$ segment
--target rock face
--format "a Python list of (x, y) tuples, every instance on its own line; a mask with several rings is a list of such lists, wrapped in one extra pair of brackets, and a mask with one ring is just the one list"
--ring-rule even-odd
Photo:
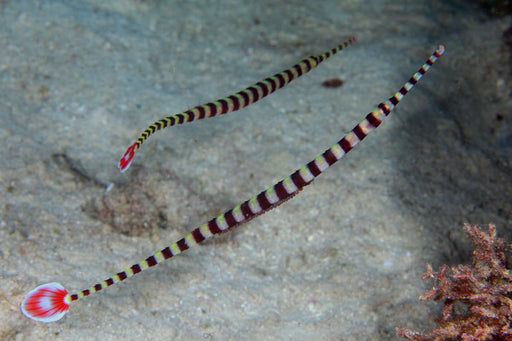
[[(469, 263), (471, 248), (459, 226), (464, 222), (495, 222), (501, 237), (511, 241), (512, 151), (509, 144), (512, 121), (510, 52), (502, 37), (510, 25), (507, 17), (491, 17), (473, 2), (416, 0), (237, 1), (29, 0), (0, 2), (0, 279), (0, 334), (2, 339), (122, 339), (217, 340), (394, 340), (397, 324), (417, 330), (429, 329), (433, 306), (418, 304), (416, 297), (421, 295), (419, 273), (427, 261), (433, 264)], [(292, 200), (240, 228), (205, 243), (164, 264), (80, 302), (59, 322), (45, 326), (28, 321), (18, 310), (25, 293), (43, 283), (59, 282), (74, 294), (142, 260), (185, 235), (194, 228), (274, 184), (335, 143), (379, 103), (392, 95), (440, 43), (448, 47), (444, 57), (368, 140)], [(126, 149), (154, 120), (228, 95), (353, 36), (359, 41), (286, 87), (239, 112), (165, 130), (145, 142), (132, 167), (121, 175), (115, 165)], [(325, 87), (325, 80), (343, 80), (341, 86)]]

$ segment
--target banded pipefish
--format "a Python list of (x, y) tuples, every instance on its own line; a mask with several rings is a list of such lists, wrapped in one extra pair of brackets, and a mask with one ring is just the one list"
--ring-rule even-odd
[(127, 170), (133, 160), (134, 154), (149, 137), (157, 131), (172, 126), (225, 114), (242, 109), (260, 100), (285, 86), (317, 66), (323, 61), (336, 54), (357, 40), (354, 37), (320, 55), (312, 56), (301, 61), (290, 68), (283, 71), (254, 84), (236, 93), (221, 99), (194, 107), (184, 112), (169, 116), (161, 119), (151, 124), (127, 150), (118, 163), (118, 167), (122, 173)]
[(446, 47), (440, 45), (436, 50), (414, 75), (404, 84), (402, 88), (386, 101), (380, 104), (346, 135), (334, 145), (316, 158), (284, 179), (271, 187), (232, 209), (216, 217), (197, 228), (183, 238), (158, 252), (103, 281), (77, 293), (71, 294), (59, 283), (50, 283), (39, 286), (28, 293), (21, 303), (21, 310), (24, 315), (34, 320), (44, 322), (53, 322), (62, 318), (68, 310), (71, 303), (120, 282), (179, 254), (213, 236), (227, 231), (241, 225), (258, 216), (280, 205), (297, 194), (306, 186), (355, 147), (371, 132), (375, 130), (444, 52)]

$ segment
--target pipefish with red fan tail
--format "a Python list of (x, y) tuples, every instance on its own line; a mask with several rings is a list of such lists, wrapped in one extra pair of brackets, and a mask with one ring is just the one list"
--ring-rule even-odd
[(236, 93), (221, 99), (194, 107), (184, 112), (166, 117), (159, 120), (150, 125), (128, 149), (118, 163), (118, 167), (122, 173), (127, 170), (133, 160), (134, 154), (149, 137), (157, 131), (168, 127), (198, 120), (217, 116), (240, 110), (260, 100), (278, 90), (284, 87), (288, 84), (311, 70), (330, 57), (336, 54), (356, 41), (354, 37), (320, 55), (312, 56), (303, 60), (291, 67), (250, 86)]
[(375, 130), (445, 51), (445, 47), (441, 44), (421, 68), (404, 84), (402, 88), (386, 101), (378, 105), (377, 109), (370, 113), (346, 135), (334, 145), (310, 162), (273, 186), (195, 229), (183, 238), (141, 261), (103, 281), (77, 293), (71, 294), (59, 283), (51, 283), (42, 285), (32, 290), (26, 295), (21, 304), (21, 310), (24, 315), (34, 320), (44, 322), (53, 322), (62, 318), (68, 310), (71, 303), (120, 282), (179, 254), (213, 236), (227, 231), (243, 224), (259, 215), (263, 214), (276, 207), (295, 196), (306, 186), (355, 147), (371, 132)]

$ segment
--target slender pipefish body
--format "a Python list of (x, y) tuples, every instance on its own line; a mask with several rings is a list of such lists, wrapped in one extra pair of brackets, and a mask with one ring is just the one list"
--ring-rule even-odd
[[(68, 310), (71, 303), (120, 282), (179, 254), (213, 236), (230, 230), (245, 223), (259, 215), (263, 214), (276, 207), (295, 196), (306, 186), (355, 147), (371, 132), (375, 130), (445, 51), (445, 47), (441, 44), (421, 67), (395, 94), (369, 114), (346, 135), (334, 145), (310, 162), (273, 186), (195, 229), (183, 238), (158, 252), (103, 281), (79, 292), (71, 294), (59, 283), (50, 283), (39, 286), (28, 293), (21, 303), (21, 310), (24, 315), (34, 320), (44, 322), (53, 322), (62, 318)], [(246, 101), (236, 96), (224, 102), (212, 102), (216, 108), (230, 108), (236, 110), (253, 102), (276, 90), (282, 82), (280, 76), (273, 76), (254, 86), (258, 94), (253, 96), (253, 101)], [(191, 114), (182, 115), (177, 123), (213, 116), (207, 107), (213, 110), (213, 106), (207, 105), (202, 109), (208, 111), (211, 115), (195, 115), (202, 110), (197, 108), (191, 109)], [(133, 152), (129, 158), (122, 158), (126, 161), (124, 169), (128, 166), (133, 156)], [(240, 97), (243, 91), (253, 92), (247, 89), (238, 93)], [(148, 137), (143, 134), (143, 140)], [(310, 64), (303, 61), (305, 66)]]
[(254, 84), (236, 93), (221, 99), (194, 107), (184, 112), (166, 117), (159, 120), (150, 125), (128, 149), (118, 163), (118, 167), (122, 173), (127, 170), (133, 160), (134, 154), (149, 137), (151, 135), (157, 131), (172, 126), (225, 114), (242, 109), (260, 100), (285, 86), (317, 66), (323, 61), (336, 54), (356, 41), (355, 37), (352, 38), (324, 53), (320, 55), (312, 56), (303, 60), (291, 67), (283, 71)]

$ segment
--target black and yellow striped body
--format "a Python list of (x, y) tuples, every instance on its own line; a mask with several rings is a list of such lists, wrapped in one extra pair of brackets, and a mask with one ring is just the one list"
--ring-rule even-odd
[[(369, 114), (349, 133), (334, 145), (316, 158), (281, 181), (250, 199), (204, 224), (194, 230), (186, 236), (175, 243), (168, 246), (155, 254), (106, 280), (76, 294), (70, 295), (70, 300), (73, 301), (91, 294), (123, 280), (174, 256), (207, 239), (216, 234), (221, 233), (245, 223), (253, 218), (266, 212), (278, 206), (295, 195), (303, 188), (313, 182), (314, 179), (339, 160), (357, 145), (372, 131), (376, 129), (395, 107), (444, 52), (444, 46), (440, 46), (427, 61), (404, 85), (397, 93), (383, 103), (379, 104), (378, 108)], [(220, 104), (223, 108), (231, 106), (225, 101)], [(272, 84), (276, 84), (277, 76), (273, 76), (264, 81), (273, 78)], [(268, 88), (268, 84), (264, 86), (258, 86), (259, 89)], [(253, 93), (256, 89), (246, 91)], [(180, 116), (183, 120), (188, 116)], [(244, 98), (244, 104), (249, 102)], [(219, 104), (213, 104), (216, 108)]]
[(159, 120), (150, 125), (128, 149), (118, 165), (122, 173), (128, 168), (133, 158), (134, 154), (149, 137), (157, 131), (169, 127), (206, 118), (214, 117), (236, 111), (246, 107), (260, 100), (288, 84), (299, 77), (308, 72), (322, 62), (345, 48), (357, 39), (352, 38), (321, 55), (308, 57), (292, 67), (265, 79), (236, 93), (221, 99), (194, 107), (184, 112), (166, 117)]

